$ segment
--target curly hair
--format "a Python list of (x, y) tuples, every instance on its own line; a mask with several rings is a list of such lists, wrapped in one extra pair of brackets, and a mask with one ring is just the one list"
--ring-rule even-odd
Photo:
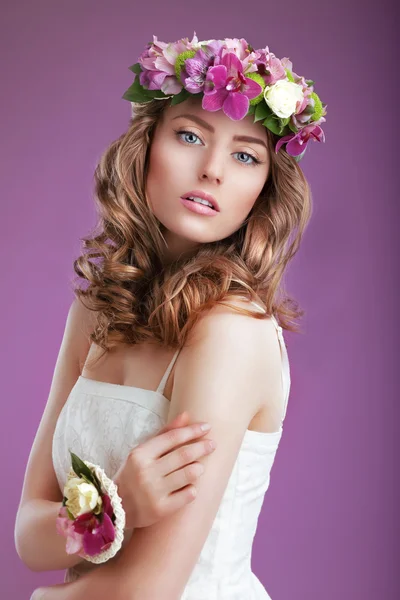
[[(276, 135), (267, 129), (269, 153), (271, 162), (269, 174), (261, 192), (248, 216), (239, 229), (225, 239), (202, 244), (194, 256), (177, 259), (166, 266), (162, 260), (165, 244), (163, 226), (151, 211), (146, 192), (149, 152), (155, 129), (170, 101), (154, 100), (144, 104), (136, 104), (127, 130), (105, 150), (95, 170), (95, 201), (98, 207), (98, 222), (88, 236), (81, 238), (83, 252), (74, 262), (74, 272), (79, 277), (73, 292), (89, 310), (96, 311), (96, 323), (90, 339), (106, 351), (120, 343), (135, 344), (147, 341), (175, 348), (184, 346), (190, 331), (202, 313), (216, 304), (226, 304), (240, 313), (262, 318), (274, 313), (284, 329), (300, 332), (296, 320), (305, 313), (284, 291), (283, 278), (285, 267), (297, 251), (303, 234), (311, 215), (311, 192), (307, 181), (296, 160), (282, 148), (275, 154)], [(229, 298), (243, 296), (264, 306), (267, 315), (229, 303)]]

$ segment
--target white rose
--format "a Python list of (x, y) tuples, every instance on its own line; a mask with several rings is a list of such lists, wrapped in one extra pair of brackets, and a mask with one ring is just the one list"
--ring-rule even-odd
[(80, 478), (76, 477), (70, 477), (67, 482), (64, 489), (64, 494), (67, 499), (66, 506), (75, 518), (82, 514), (93, 511), (97, 504), (101, 505), (102, 501), (95, 486), (86, 482)]
[(264, 99), (273, 112), (278, 116), (282, 118), (286, 118), (292, 115), (295, 111), (297, 102), (303, 100), (303, 94), (301, 86), (293, 82), (285, 80), (279, 80), (271, 86), (266, 86), (264, 93)]

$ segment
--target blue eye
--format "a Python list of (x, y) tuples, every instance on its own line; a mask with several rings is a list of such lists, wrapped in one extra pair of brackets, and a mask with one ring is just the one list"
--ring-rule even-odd
[(245, 152), (238, 152), (235, 154), (240, 154), (248, 157), (252, 159), (252, 162), (244, 162), (239, 160), (239, 162), (241, 162), (246, 165), (250, 165), (259, 164), (260, 161), (257, 158), (250, 154)]
[[(178, 136), (183, 135), (189, 135), (193, 136), (198, 139), (200, 138), (197, 135), (190, 131), (178, 131), (176, 132)], [(185, 142), (191, 144), (191, 142), (187, 142), (187, 141)]]
[[(247, 156), (248, 158), (252, 159), (251, 162), (245, 162), (241, 160), (237, 161), (247, 166), (257, 166), (261, 161), (259, 160), (254, 156), (249, 153), (243, 152), (237, 152), (233, 154), (238, 154)], [(184, 136), (188, 135), (189, 136), (193, 136), (199, 140), (200, 140), (199, 136), (196, 134), (188, 130), (174, 130), (176, 135), (178, 138), (183, 139), (179, 136)], [(194, 143), (186, 141), (187, 140), (181, 140), (185, 143), (191, 145), (195, 145)]]

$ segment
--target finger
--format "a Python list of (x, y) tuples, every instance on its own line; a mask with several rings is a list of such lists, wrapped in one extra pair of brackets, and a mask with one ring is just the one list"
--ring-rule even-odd
[(165, 477), (172, 473), (209, 454), (215, 450), (215, 443), (209, 438), (186, 445), (184, 445), (172, 451), (158, 460), (157, 470), (160, 475)]
[(167, 453), (183, 444), (187, 443), (208, 433), (210, 429), (209, 425), (206, 423), (195, 423), (182, 427), (172, 429), (161, 434), (158, 434), (145, 442), (147, 457), (155, 459), (160, 458)]
[(197, 491), (196, 487), (192, 484), (191, 484), (178, 491), (172, 493), (165, 498), (162, 511), (163, 516), (167, 516), (175, 512), (184, 506), (193, 501), (194, 501), (197, 495)]
[(166, 477), (164, 479), (164, 492), (169, 494), (180, 490), (190, 484), (194, 484), (204, 472), (205, 468), (201, 462), (193, 462), (180, 469), (171, 473)]

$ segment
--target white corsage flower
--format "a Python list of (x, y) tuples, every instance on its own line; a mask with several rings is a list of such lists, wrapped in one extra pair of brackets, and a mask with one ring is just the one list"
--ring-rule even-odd
[(279, 80), (271, 86), (266, 86), (264, 93), (264, 99), (273, 112), (274, 113), (281, 118), (286, 118), (295, 113), (297, 102), (303, 100), (303, 92), (301, 86), (293, 82), (285, 80)]
[(65, 505), (75, 518), (83, 514), (94, 510), (97, 505), (101, 506), (102, 501), (96, 488), (93, 484), (85, 482), (83, 479), (76, 477), (70, 477), (66, 483), (64, 490), (64, 494), (67, 499)]

